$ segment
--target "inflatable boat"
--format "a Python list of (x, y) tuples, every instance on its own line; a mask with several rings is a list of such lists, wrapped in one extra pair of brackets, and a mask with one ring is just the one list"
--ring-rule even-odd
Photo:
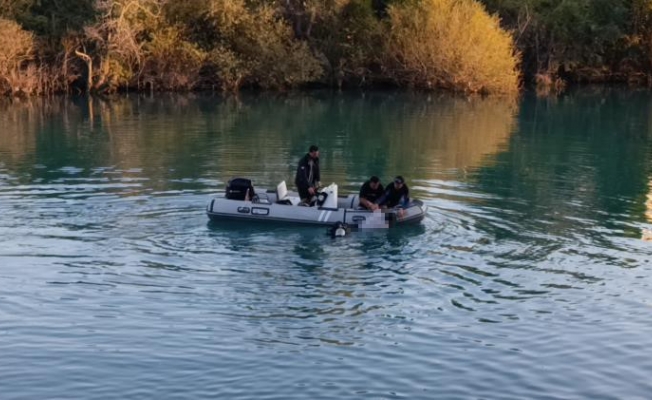
[(411, 200), (405, 207), (373, 211), (358, 207), (359, 199), (359, 194), (352, 194), (345, 196), (338, 196), (338, 186), (333, 183), (319, 191), (310, 205), (302, 203), (297, 193), (288, 191), (285, 180), (278, 184), (275, 190), (265, 190), (257, 189), (255, 193), (249, 180), (240, 178), (237, 185), (231, 181), (224, 195), (213, 198), (207, 206), (207, 214), (211, 221), (232, 220), (248, 220), (323, 225), (346, 224), (350, 227), (362, 229), (388, 228), (392, 226), (421, 222), (426, 213), (428, 207), (418, 200)]

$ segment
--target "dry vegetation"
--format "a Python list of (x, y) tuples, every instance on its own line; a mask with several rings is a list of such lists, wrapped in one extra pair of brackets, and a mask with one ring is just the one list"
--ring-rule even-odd
[(34, 56), (34, 38), (32, 34), (22, 29), (16, 22), (4, 19), (0, 19), (0, 91), (6, 94), (28, 94), (34, 92), (34, 82), (38, 82), (38, 72), (33, 62)]
[(412, 86), (425, 87), (442, 87), (457, 91), (467, 92), (512, 93), (518, 88), (518, 57), (515, 53), (512, 37), (500, 28), (498, 18), (489, 16), (481, 5), (473, 0), (425, 0), (414, 5), (409, 3), (390, 7), (389, 12), (391, 23), (388, 56), (393, 57), (395, 72), (398, 80)]
[[(466, 92), (513, 93), (518, 89), (518, 59), (511, 36), (499, 26), (498, 18), (490, 16), (476, 0), (416, 0), (399, 2), (362, 0), (290, 0), (275, 2), (259, 0), (70, 0), (66, 4), (52, 0), (18, 0), (0, 3), (0, 69), (0, 87), (4, 93), (91, 92), (109, 93), (121, 90), (190, 90), (211, 88), (226, 91), (237, 91), (244, 87), (278, 90), (286, 90), (309, 84), (344, 86), (372, 85), (376, 82), (393, 82), (398, 85), (428, 89), (443, 88)], [(88, 12), (71, 15), (70, 6)]]

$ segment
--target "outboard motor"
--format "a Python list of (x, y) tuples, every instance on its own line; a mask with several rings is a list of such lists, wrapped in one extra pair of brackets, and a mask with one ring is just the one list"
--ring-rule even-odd
[(251, 180), (244, 178), (234, 178), (229, 181), (227, 185), (225, 197), (232, 200), (251, 200), (255, 196), (255, 192)]

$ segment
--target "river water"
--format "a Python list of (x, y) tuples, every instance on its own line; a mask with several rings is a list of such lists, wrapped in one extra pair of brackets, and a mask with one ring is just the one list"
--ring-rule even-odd
[[(652, 96), (647, 92), (587, 88), (555, 99), (525, 95), (518, 101), (400, 93), (265, 95), (232, 98), (192, 95), (129, 96), (108, 100), (79, 98), (40, 99), (0, 104), (0, 399), (246, 399), (648, 398), (652, 390), (652, 323), (652, 241), (643, 240), (652, 232)], [(251, 178), (257, 187), (272, 187), (284, 179), (291, 184), (296, 163), (313, 142), (321, 147), (322, 183), (338, 182), (341, 193), (356, 191), (369, 175), (379, 175), (384, 183), (401, 173), (413, 194), (429, 206), (428, 215), (420, 225), (330, 239), (320, 227), (209, 223), (204, 210), (212, 195), (223, 193), (225, 182), (236, 175)]]

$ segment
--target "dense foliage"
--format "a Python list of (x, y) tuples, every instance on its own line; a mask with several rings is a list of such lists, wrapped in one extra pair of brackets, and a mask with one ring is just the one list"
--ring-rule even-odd
[(310, 85), (342, 87), (389, 85), (427, 89), (444, 88), (462, 92), (513, 93), (523, 80), (556, 87), (572, 81), (649, 80), (652, 63), (652, 0), (183, 0), (0, 0), (0, 92), (18, 95), (60, 92), (113, 92), (121, 90), (184, 90), (207, 89), (236, 91), (244, 87), (283, 90)]
[(414, 4), (391, 5), (388, 11), (391, 23), (388, 55), (397, 61), (391, 68), (407, 84), (420, 87), (440, 87), (469, 92), (497, 93), (515, 91), (518, 85), (517, 58), (513, 51), (513, 44), (511, 36), (500, 29), (498, 19), (487, 14), (479, 3), (473, 0), (427, 0)]
[(502, 26), (514, 33), (517, 46), (523, 55), (522, 70), (526, 78), (551, 82), (612, 81), (638, 80), (647, 76), (652, 39), (648, 30), (651, 26), (648, 22), (652, 16), (652, 1), (648, 0), (483, 0), (490, 12), (497, 13), (502, 19)]

